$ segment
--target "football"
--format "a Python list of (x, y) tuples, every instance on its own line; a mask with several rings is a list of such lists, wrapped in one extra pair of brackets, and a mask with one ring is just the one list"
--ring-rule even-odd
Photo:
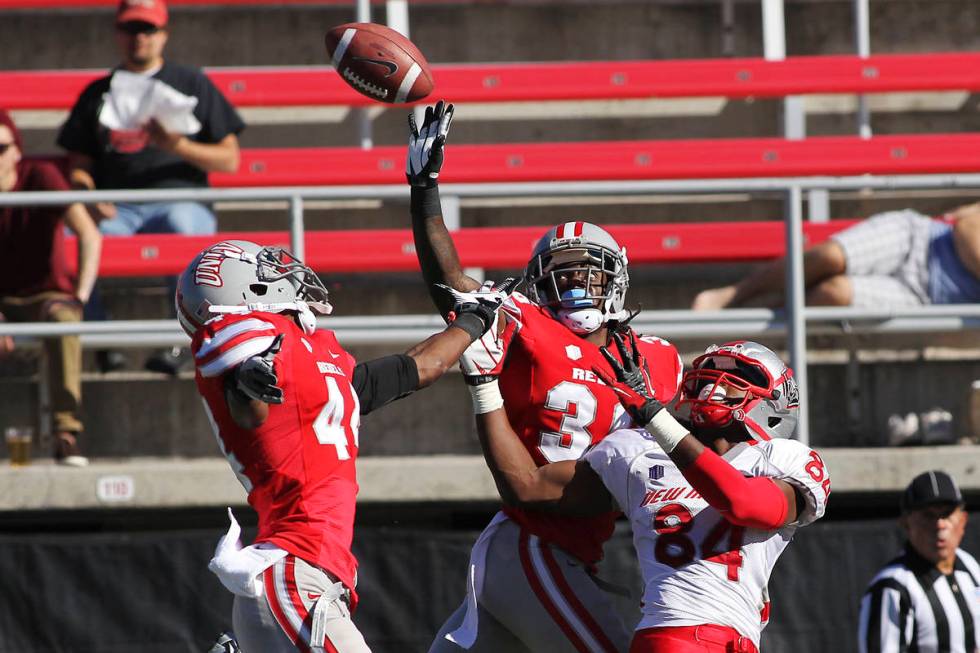
[(420, 100), (428, 95), (433, 89), (433, 80), (431, 70), (425, 58), (416, 46), (403, 35), (386, 26), (372, 23), (348, 23), (330, 29), (325, 36), (325, 43), (328, 56), (342, 78), (353, 88), (367, 97), (384, 103), (408, 103)]

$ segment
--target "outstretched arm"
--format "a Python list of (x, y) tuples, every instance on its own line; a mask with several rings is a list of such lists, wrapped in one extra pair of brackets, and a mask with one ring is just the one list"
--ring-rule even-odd
[(359, 399), (362, 414), (366, 414), (379, 407), (408, 395), (435, 382), (458, 360), (466, 348), (496, 324), (497, 310), (510, 294), (517, 283), (514, 279), (508, 279), (495, 287), (490, 280), (477, 293), (459, 293), (440, 286), (439, 290), (450, 297), (452, 308), (450, 324), (442, 331), (415, 345), (404, 354), (384, 357), (360, 364), (355, 367), (351, 382)]
[(612, 508), (611, 496), (596, 472), (585, 461), (564, 461), (538, 466), (513, 429), (506, 414), (496, 375), (483, 364), (489, 352), (491, 359), (500, 359), (499, 338), (488, 336), (469, 347), (460, 360), (465, 379), (471, 392), (478, 433), (483, 453), (500, 495), (505, 504), (578, 515), (604, 513)]
[(613, 335), (623, 363), (619, 362), (604, 346), (601, 350), (617, 377), (613, 378), (600, 368), (593, 368), (599, 377), (617, 393), (621, 403), (636, 423), (644, 427), (668, 455), (694, 489), (699, 492), (710, 505), (724, 515), (729, 522), (737, 525), (766, 530), (774, 530), (795, 521), (801, 500), (793, 486), (784, 481), (765, 477), (746, 477), (713, 451), (707, 448), (673, 417), (658, 400), (651, 396), (642, 372), (646, 362), (634, 344), (631, 352), (627, 351), (621, 336), (617, 333)]
[(407, 179), (411, 187), (411, 209), (413, 236), (417, 254), (426, 284), (433, 300), (440, 312), (444, 315), (452, 308), (444, 293), (438, 290), (436, 284), (443, 284), (460, 291), (470, 291), (480, 287), (479, 282), (463, 273), (455, 246), (443, 220), (438, 187), (438, 178), (444, 159), (444, 147), (453, 115), (453, 105), (440, 101), (433, 107), (427, 107), (421, 128), (417, 127), (413, 115), (409, 116), (410, 129), (406, 173)]
[(564, 461), (538, 466), (512, 429), (504, 409), (500, 408), (488, 413), (476, 415), (477, 430), (484, 456), (504, 504), (575, 515), (599, 514), (613, 509), (611, 497), (597, 473), (584, 461)]

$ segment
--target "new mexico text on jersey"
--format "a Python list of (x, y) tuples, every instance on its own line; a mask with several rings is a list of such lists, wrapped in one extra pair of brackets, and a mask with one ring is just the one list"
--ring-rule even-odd
[(597, 474), (630, 520), (645, 587), (642, 604), (643, 615), (637, 629), (708, 624), (731, 627), (757, 645), (769, 614), (767, 583), (774, 565), (798, 528), (822, 517), (830, 490), (829, 474), (818, 453), (796, 441), (782, 439), (751, 445), (746, 443), (738, 444), (722, 457), (745, 476), (778, 478), (794, 486), (806, 502), (796, 521), (773, 532), (732, 525), (693, 489), (673, 462), (645, 430), (626, 429), (612, 433), (584, 457)]
[[(340, 346), (331, 330), (319, 330), (307, 336), (289, 315), (253, 312), (243, 315), (224, 315), (208, 322), (196, 334), (191, 345), (196, 365), (196, 382), (220, 447), (248, 494), (248, 501), (259, 515), (259, 532), (254, 542), (269, 542), (336, 575), (353, 594), (357, 563), (350, 551), (357, 489), (354, 461), (358, 452), (359, 402), (350, 382), (356, 360)], [(268, 419), (254, 431), (240, 428), (231, 416), (224, 397), (224, 375), (247, 358), (265, 350), (279, 333), (285, 336), (275, 362), (285, 402), (270, 405)]]

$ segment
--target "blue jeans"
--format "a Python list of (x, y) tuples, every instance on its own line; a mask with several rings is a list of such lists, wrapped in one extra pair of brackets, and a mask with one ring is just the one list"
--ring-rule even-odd
[[(216, 233), (216, 218), (209, 208), (196, 202), (160, 202), (139, 204), (125, 203), (116, 203), (116, 217), (100, 221), (99, 229), (106, 236), (128, 236), (136, 234), (154, 234), (173, 233), (187, 235), (207, 235)], [(85, 308), (85, 320), (106, 320), (107, 316), (97, 286)], [(171, 278), (167, 283), (172, 294), (176, 289), (176, 278)], [(171, 317), (175, 316), (175, 309), (172, 309)]]
[(206, 235), (216, 233), (216, 219), (212, 212), (202, 204), (191, 202), (161, 202), (140, 204), (116, 203), (117, 214), (114, 218), (103, 220), (99, 225), (100, 231), (106, 236), (125, 236), (137, 234), (160, 233), (173, 233), (187, 235)]

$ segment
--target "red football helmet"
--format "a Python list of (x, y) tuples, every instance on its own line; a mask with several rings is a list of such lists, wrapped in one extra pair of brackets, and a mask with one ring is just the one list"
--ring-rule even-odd
[(686, 407), (690, 409), (690, 420), (695, 429), (718, 430), (741, 424), (750, 439), (762, 441), (791, 437), (796, 427), (799, 404), (798, 388), (791, 369), (771, 350), (758, 343), (747, 341), (736, 341), (709, 347), (704, 354), (694, 360), (692, 369), (684, 375), (682, 383), (682, 398), (678, 404), (679, 409)]

